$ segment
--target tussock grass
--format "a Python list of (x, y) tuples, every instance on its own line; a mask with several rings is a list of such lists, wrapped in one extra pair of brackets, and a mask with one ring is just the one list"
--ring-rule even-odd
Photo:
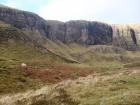
[(18, 92), (24, 91), (30, 89), (36, 89), (47, 83), (48, 82), (44, 82), (39, 79), (26, 76), (24, 72), (20, 69), (20, 65), (22, 62), (26, 63), (29, 67), (38, 68), (47, 68), (54, 64), (60, 64), (65, 61), (64, 60), (50, 53), (49, 52), (45, 54), (46, 53), (41, 52), (35, 48), (25, 45), (21, 43), (13, 42), (1, 42), (0, 45), (0, 94), (4, 94)]
[[(48, 40), (45, 46), (48, 50), (48, 52), (42, 52), (36, 48), (27, 45), (19, 42), (15, 42), (15, 41), (11, 39), (4, 42), (0, 42), (0, 96), (11, 93), (11, 98), (14, 93), (19, 92), (29, 91), (29, 94), (23, 93), (19, 93), (20, 98), (14, 97), (12, 101), (17, 101), (14, 103), (10, 103), (7, 105), (140, 105), (140, 75), (138, 72), (134, 73), (135, 69), (138, 71), (140, 68), (140, 52), (134, 51), (136, 52), (127, 51), (123, 49), (108, 45), (87, 46), (83, 45), (73, 44), (65, 44), (58, 41), (55, 42)], [(42, 69), (63, 69), (58, 66), (66, 67), (70, 72), (73, 67), (73, 70), (78, 69), (79, 71), (85, 68), (89, 68), (90, 70), (94, 70), (95, 74), (87, 77), (76, 80), (71, 80), (57, 84), (53, 87), (44, 87), (45, 90), (41, 89), (36, 91), (36, 89), (40, 88), (46, 84), (48, 84), (47, 81), (43, 81), (38, 78), (27, 76), (19, 67), (22, 62), (26, 63), (29, 67), (33, 68)], [(0, 22), (0, 28), (4, 29), (11, 27), (7, 24)], [(76, 77), (82, 76), (76, 72), (71, 74), (67, 73), (67, 76), (71, 75), (72, 77)], [(59, 75), (60, 70), (57, 70)], [(96, 75), (99, 73), (101, 75)]]
[[(98, 81), (96, 84), (92, 84), (92, 81), (89, 85), (87, 82), (87, 85), (82, 85), (82, 82), (80, 86), (79, 87), (77, 83), (77, 86), (69, 86), (71, 87), (67, 89), (71, 92), (72, 92), (73, 97), (77, 97), (80, 101), (81, 105), (139, 105), (140, 103), (139, 96), (140, 98), (140, 89), (139, 91), (140, 85), (140, 80), (139, 73), (137, 73), (130, 75), (124, 73), (123, 75), (119, 76), (119, 78), (115, 78), (102, 81), (103, 80)], [(74, 90), (74, 92), (71, 91)], [(111, 78), (111, 75), (110, 76)]]
[[(47, 83), (36, 78), (36, 79), (32, 77), (28, 77), (19, 69), (19, 65), (23, 62), (27, 64), (29, 66), (33, 68), (54, 68), (62, 64), (66, 66), (68, 65), (69, 66), (77, 68), (77, 67), (84, 68), (90, 68), (96, 72), (104, 74), (113, 71), (117, 71), (121, 69), (133, 67), (139, 67), (138, 56), (139, 58), (139, 52), (121, 52), (121, 53), (117, 51), (113, 52), (115, 50), (109, 50), (109, 52), (103, 53), (100, 49), (98, 52), (97, 48), (101, 46), (96, 46), (96, 48), (90, 48), (83, 47), (75, 44), (71, 45), (65, 45), (61, 43), (62, 45), (58, 47), (60, 49), (62, 48), (63, 53), (66, 53), (71, 57), (73, 57), (77, 60), (79, 60), (80, 64), (74, 63), (68, 63), (63, 59), (50, 52), (47, 53), (41, 52), (37, 49), (23, 44), (15, 42), (11, 41), (13, 42), (4, 42), (0, 43), (0, 71), (1, 75), (0, 80), (0, 86), (1, 90), (0, 94), (10, 93), (24, 91), (28, 89), (37, 88)], [(86, 49), (88, 48), (88, 51), (84, 50), (83, 52), (80, 52), (80, 49)], [(71, 55), (73, 54), (78, 54), (75, 56)], [(107, 47), (108, 50), (112, 47)], [(73, 51), (67, 51), (67, 49), (71, 50)], [(130, 62), (130, 60), (131, 60), (136, 62)], [(78, 76), (77, 75), (76, 72), (74, 75)], [(137, 59), (134, 58), (138, 57), (137, 58)], [(92, 49), (97, 49), (95, 50)], [(131, 59), (129, 60), (126, 59)], [(66, 48), (66, 52), (65, 51)]]
[[(139, 70), (127, 70), (115, 72), (115, 74), (107, 74), (101, 75), (100, 73), (95, 75), (93, 75), (86, 77), (80, 78), (76, 80), (70, 80), (59, 83), (51, 86), (47, 86), (35, 91), (31, 91), (21, 94), (16, 94), (12, 96), (3, 97), (3, 99), (0, 99), (0, 104), (4, 98), (8, 100), (10, 101), (7, 101), (3, 102), (8, 105), (139, 105), (140, 103), (139, 96), (140, 98), (140, 89), (139, 91), (140, 85), (140, 76), (139, 78), (140, 73)], [(10, 100), (13, 99), (15, 100)]]

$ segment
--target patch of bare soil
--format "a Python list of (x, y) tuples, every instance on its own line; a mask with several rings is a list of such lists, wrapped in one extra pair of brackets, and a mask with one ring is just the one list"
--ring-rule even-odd
[(58, 66), (52, 69), (43, 69), (31, 68), (27, 68), (29, 69), (25, 71), (25, 74), (28, 76), (35, 78), (39, 78), (43, 80), (47, 81), (51, 83), (56, 83), (64, 80), (71, 79), (77, 79), (79, 77), (84, 77), (86, 76), (94, 73), (94, 70), (92, 70), (89, 68), (80, 68), (76, 67), (64, 66)]

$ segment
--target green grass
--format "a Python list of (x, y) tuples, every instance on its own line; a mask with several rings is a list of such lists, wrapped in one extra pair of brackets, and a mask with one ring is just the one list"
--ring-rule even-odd
[(23, 43), (11, 42), (3, 42), (1, 43), (0, 44), (0, 94), (12, 93), (17, 92), (24, 91), (30, 89), (34, 89), (38, 88), (47, 83), (48, 82), (44, 82), (39, 79), (32, 78), (25, 75), (21, 69), (19, 68), (21, 63), (23, 62), (27, 64), (27, 65), (31, 67), (44, 68), (48, 68), (52, 66), (50, 65), (60, 64), (64, 62), (64, 60), (55, 55), (48, 52), (49, 53), (45, 53), (41, 52), (38, 50), (27, 45), (21, 44)]
[(10, 24), (6, 24), (5, 22), (1, 21), (0, 22), (0, 27), (10, 27)]
[[(30, 89), (34, 89), (38, 88), (47, 83), (38, 79), (27, 77), (19, 68), (20, 64), (23, 62), (27, 64), (28, 66), (38, 68), (51, 68), (57, 66), (55, 65), (63, 64), (76, 67), (82, 67), (80, 68), (86, 67), (91, 68), (97, 72), (104, 74), (110, 72), (115, 71), (126, 68), (135, 67), (139, 67), (138, 57), (135, 61), (136, 56), (140, 57), (139, 56), (139, 52), (135, 52), (135, 55), (133, 55), (133, 52), (119, 53), (111, 52), (105, 53), (96, 51), (92, 52), (91, 53), (91, 49), (86, 52), (82, 52), (81, 56), (80, 53), (80, 48), (78, 48), (78, 45), (67, 45), (66, 44), (64, 48), (62, 48), (62, 52), (65, 48), (67, 46), (66, 50), (70, 47), (75, 50), (72, 51), (72, 53), (67, 53), (70, 57), (71, 55), (72, 54), (76, 54), (80, 55), (81, 61), (80, 59), (81, 64), (73, 63), (68, 63), (63, 59), (50, 52), (44, 53), (46, 52), (41, 52), (37, 49), (29, 46), (22, 43), (11, 41), (9, 42), (1, 42), (0, 45), (0, 91), (1, 89), (0, 94), (10, 93), (24, 91)], [(131, 60), (136, 62), (136, 63), (128, 61), (129, 62), (124, 61), (120, 61), (120, 56), (124, 56), (125, 54), (125, 57), (131, 59)]]
[[(139, 101), (140, 95), (140, 78), (139, 74), (135, 74), (130, 76), (124, 75), (119, 78), (116, 78), (112, 80), (104, 81), (100, 81), (95, 84), (96, 85), (89, 85), (83, 86), (85, 85), (80, 85), (80, 87), (76, 86), (71, 86), (69, 90), (70, 90), (73, 97), (75, 97), (75, 93), (76, 95), (76, 100), (77, 98), (79, 102), (80, 100), (81, 105), (140, 105), (140, 99)], [(74, 92), (71, 91), (74, 90)]]
[[(33, 89), (37, 89), (47, 84), (47, 81), (43, 81), (37, 78), (29, 77), (22, 71), (19, 67), (22, 62), (26, 63), (29, 67), (38, 68), (52, 68), (62, 64), (74, 67), (78, 67), (82, 68), (86, 67), (91, 68), (97, 73), (99, 73), (102, 75), (107, 75), (114, 74), (123, 70), (130, 69), (140, 69), (140, 52), (136, 51), (135, 52), (127, 51), (118, 48), (114, 48), (114, 46), (106, 46), (102, 45), (92, 46), (87, 46), (75, 44), (66, 44), (59, 42), (55, 42), (48, 40), (46, 45), (43, 45), (50, 51), (46, 52), (41, 51), (38, 49), (19, 42), (16, 42), (12, 39), (6, 41), (0, 41), (0, 95), (12, 93), (22, 92)], [(77, 105), (81, 102), (81, 105), (140, 105), (140, 75), (138, 74), (128, 75), (127, 73), (119, 78), (106, 81), (100, 81), (94, 85), (91, 84), (86, 86), (84, 85), (79, 86), (73, 85), (71, 87), (67, 87), (63, 89), (57, 90), (59, 95), (50, 99), (46, 97), (39, 100), (33, 101), (31, 105), (63, 105)], [(4, 29), (7, 28), (11, 28), (11, 26), (0, 21), (0, 28)], [(73, 76), (80, 76), (76, 72)], [(21, 30), (18, 30), (18, 37)], [(17, 103), (17, 105), (22, 105), (21, 103)], [(11, 32), (10, 35), (14, 35)], [(56, 92), (55, 89), (54, 93)]]
[(22, 44), (22, 43), (9, 42), (7, 43), (8, 42), (4, 42), (0, 44), (0, 49), (1, 57), (5, 58), (6, 59), (12, 59), (24, 61), (29, 60), (29, 61), (36, 60), (42, 60), (42, 59), (50, 61), (48, 60), (52, 59), (53, 55), (52, 56), (50, 52), (49, 54), (49, 52), (45, 54), (45, 53), (39, 51), (38, 49), (30, 47), (30, 46)]
[(43, 82), (38, 79), (32, 79), (28, 77), (19, 69), (17, 67), (18, 64), (16, 62), (12, 61), (13, 62), (5, 61), (0, 61), (0, 94), (12, 93), (17, 92), (24, 91), (30, 89), (35, 89), (40, 87), (43, 83)]
[(66, 105), (79, 105), (79, 102), (75, 100), (73, 99), (75, 98), (73, 98), (62, 88), (58, 89), (57, 91), (59, 95), (60, 96), (55, 96), (55, 97), (51, 99), (47, 99), (47, 97), (43, 98), (45, 99), (37, 100), (33, 99), (33, 103), (30, 105), (63, 105), (61, 104)]
[[(48, 40), (47, 45), (46, 45), (49, 50), (54, 52), (61, 56), (63, 56), (68, 59), (73, 59), (75, 61), (79, 62), (79, 64), (74, 64), (76, 63), (70, 64), (71, 66), (90, 67), (94, 69), (98, 72), (103, 72), (110, 71), (119, 70), (123, 68), (126, 68), (127, 65), (134, 65), (134, 62), (137, 62), (137, 64), (139, 64), (140, 58), (140, 52), (138, 51), (133, 51), (135, 52), (129, 51), (127, 51), (123, 49), (117, 47), (106, 45), (89, 46), (74, 44), (64, 44), (60, 42), (55, 42)], [(138, 66), (139, 68), (139, 65), (137, 65)]]
[[(104, 79), (96, 81), (98, 82), (92, 83), (94, 80), (95, 79), (85, 82), (87, 83), (81, 82), (83, 81), (74, 83), (72, 82), (68, 84), (66, 83), (65, 85), (65, 83), (61, 85), (60, 84), (53, 88), (50, 87), (51, 89), (47, 95), (46, 93), (39, 91), (41, 92), (39, 95), (30, 97), (29, 99), (23, 98), (23, 100), (17, 101), (16, 102), (17, 104), (15, 105), (25, 105), (28, 103), (30, 103), (30, 105), (140, 105), (140, 99), (139, 101), (140, 95), (140, 73), (133, 73), (129, 70), (127, 70), (123, 72), (123, 74), (118, 77), (114, 77), (113, 79), (104, 80)], [(103, 75), (99, 75), (103, 78), (110, 76), (110, 77), (114, 75), (115, 74), (105, 74)]]
[(140, 95), (140, 78), (139, 74), (135, 74), (135, 75), (128, 76), (124, 76), (116, 80), (113, 80), (111, 83), (112, 86), (110, 86), (109, 91), (110, 91), (109, 94), (114, 93), (112, 96), (106, 97), (102, 99), (103, 101), (102, 103), (105, 105), (140, 105), (140, 99), (139, 101)]

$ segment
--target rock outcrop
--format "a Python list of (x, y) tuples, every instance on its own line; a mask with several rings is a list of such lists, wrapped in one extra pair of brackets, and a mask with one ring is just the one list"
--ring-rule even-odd
[[(106, 24), (97, 22), (79, 21), (70, 21), (65, 23), (56, 21), (46, 21), (37, 15), (32, 13), (14, 9), (2, 6), (1, 8), (0, 6), (0, 20), (12, 25), (17, 28), (22, 29), (27, 29), (32, 31), (34, 35), (34, 37), (38, 37), (40, 35), (41, 37), (41, 35), (52, 40), (57, 40), (61, 41), (65, 43), (76, 43), (92, 45), (97, 44), (107, 44), (112, 42), (112, 27)], [(39, 37), (38, 39), (40, 39)]]
[(139, 31), (140, 25), (110, 25), (103, 23), (98, 22), (80, 21), (70, 21), (65, 23), (57, 21), (47, 21), (48, 38), (55, 41), (56, 40), (63, 41), (61, 42), (68, 43), (77, 43), (91, 45), (107, 44), (111, 44), (116, 46), (121, 47), (128, 50), (134, 50), (138, 49), (140, 41), (140, 29)]
[(45, 20), (36, 14), (29, 12), (18, 10), (3, 6), (0, 6), (0, 20), (5, 22), (25, 32), (30, 38), (32, 41), (32, 39), (38, 43), (45, 44), (46, 39), (49, 39), (54, 41), (58, 40), (66, 44), (73, 43), (83, 44), (88, 45), (93, 45), (108, 44), (117, 46), (130, 50), (138, 49), (140, 41), (140, 29), (139, 31), (140, 25), (134, 26), (136, 25), (111, 25), (99, 22), (91, 21), (93, 22), (87, 21), (79, 21), (81, 20), (75, 21), (63, 22), (57, 21), (53, 21)]
[(114, 25), (112, 26), (113, 30), (113, 43), (116, 47), (117, 46), (127, 49), (132, 50), (136, 49), (138, 45), (137, 42), (136, 34), (135, 30), (128, 25)]
[(1, 20), (8, 23), (9, 24), (10, 24), (17, 28), (21, 29), (25, 28), (30, 29), (34, 31), (34, 30), (38, 31), (42, 32), (40, 31), (45, 31), (45, 20), (40, 17), (37, 15), (33, 13), (28, 12), (15, 9), (4, 7), (0, 7), (0, 20)]
[[(46, 37), (46, 26), (45, 21), (44, 19), (40, 17), (36, 14), (29, 12), (19, 10), (7, 7), (8, 6), (0, 6), (0, 20), (5, 22), (6, 23), (7, 23), (16, 28), (20, 29), (24, 31), (26, 31), (27, 34), (30, 34), (27, 36), (31, 37), (29, 36), (35, 37), (32, 39), (36, 39), (37, 42), (41, 43), (45, 43), (45, 41), (44, 41)], [(30, 35), (31, 33), (33, 35)]]
[(112, 42), (112, 36), (113, 34), (111, 26), (103, 23), (97, 22), (81, 21), (70, 21), (65, 23), (56, 21), (47, 21), (48, 37), (49, 38), (53, 40), (59, 40), (65, 43), (76, 43), (92, 45), (97, 44), (108, 44)]

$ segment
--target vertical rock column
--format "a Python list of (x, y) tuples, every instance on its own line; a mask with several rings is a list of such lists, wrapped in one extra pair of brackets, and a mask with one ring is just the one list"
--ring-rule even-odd
[(112, 26), (113, 30), (113, 45), (118, 46), (124, 48), (128, 50), (133, 50), (137, 48), (137, 40), (135, 30), (130, 27), (127, 25), (114, 25)]

